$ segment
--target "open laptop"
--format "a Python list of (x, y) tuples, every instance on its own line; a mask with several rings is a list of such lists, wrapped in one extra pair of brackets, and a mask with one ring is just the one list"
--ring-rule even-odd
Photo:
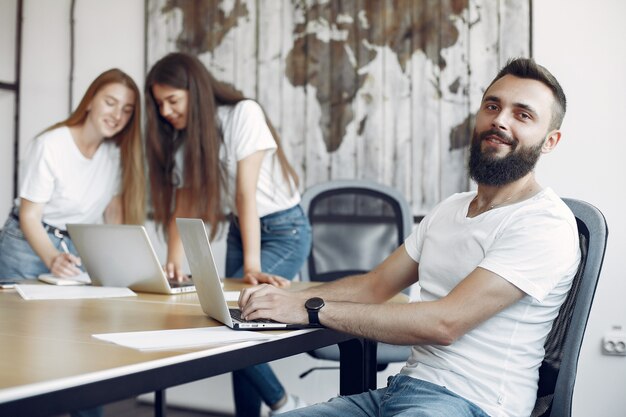
[(177, 218), (176, 221), (190, 268), (193, 276), (202, 309), (207, 315), (233, 329), (240, 330), (263, 330), (286, 329), (297, 329), (319, 327), (314, 325), (292, 324), (282, 323), (270, 320), (263, 320), (245, 321), (240, 316), (241, 311), (237, 308), (229, 308), (224, 295), (219, 275), (212, 252), (204, 223), (201, 219), (189, 219)]
[(189, 281), (180, 283), (168, 280), (155, 252), (144, 227), (139, 225), (119, 225), (67, 224), (67, 229), (81, 259), (83, 267), (89, 275), (93, 285), (101, 286), (126, 287), (138, 292), (144, 292), (166, 294), (175, 294), (196, 291), (193, 282)]

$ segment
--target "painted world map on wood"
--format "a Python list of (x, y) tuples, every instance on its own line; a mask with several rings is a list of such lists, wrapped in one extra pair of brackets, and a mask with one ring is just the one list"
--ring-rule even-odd
[(177, 50), (196, 54), (217, 78), (231, 83), (247, 96), (260, 102), (279, 131), (288, 157), (300, 175), (303, 187), (334, 179), (364, 178), (393, 186), (408, 198), (416, 215), (423, 214), (448, 195), (469, 189), (470, 185), (465, 165), (472, 118), (484, 90), (499, 68), (509, 57), (529, 55), (530, 24), (528, 0), (263, 0), (149, 0), (147, 4), (147, 63), (148, 67), (166, 53)]

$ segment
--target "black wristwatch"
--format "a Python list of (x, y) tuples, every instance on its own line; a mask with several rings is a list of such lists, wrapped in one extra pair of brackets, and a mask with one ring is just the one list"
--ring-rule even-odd
[(324, 307), (325, 303), (323, 299), (318, 297), (314, 297), (309, 299), (305, 303), (305, 308), (307, 309), (309, 321), (309, 324), (321, 325), (318, 314), (322, 307)]

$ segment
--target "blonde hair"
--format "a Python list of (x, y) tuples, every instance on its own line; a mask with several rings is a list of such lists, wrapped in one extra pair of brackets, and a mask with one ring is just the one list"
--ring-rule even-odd
[(141, 113), (140, 106), (140, 94), (137, 86), (130, 76), (118, 69), (111, 69), (102, 73), (91, 83), (77, 107), (66, 120), (57, 123), (48, 128), (44, 132), (64, 126), (70, 127), (82, 125), (85, 121), (89, 112), (88, 108), (96, 94), (105, 86), (111, 84), (121, 84), (133, 91), (135, 96), (134, 111), (124, 128), (114, 136), (106, 139), (115, 143), (120, 149), (122, 177), (122, 189), (121, 196), (122, 202), (123, 222), (129, 224), (143, 224), (145, 220), (146, 180), (145, 178), (144, 159), (140, 128)]

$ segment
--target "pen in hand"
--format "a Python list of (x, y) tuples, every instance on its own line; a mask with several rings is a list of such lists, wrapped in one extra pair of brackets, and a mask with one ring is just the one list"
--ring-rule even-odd
[(81, 271), (76, 267), (81, 265), (81, 263), (80, 258), (78, 258), (72, 254), (70, 253), (69, 249), (65, 240), (61, 239), (60, 241), (60, 245), (63, 252), (66, 256), (64, 256), (64, 260), (65, 259), (70, 263), (70, 267), (73, 273), (73, 275), (79, 274)]
[(63, 249), (64, 253), (69, 254), (70, 254), (69, 248), (64, 240), (61, 240), (60, 243), (61, 248)]

